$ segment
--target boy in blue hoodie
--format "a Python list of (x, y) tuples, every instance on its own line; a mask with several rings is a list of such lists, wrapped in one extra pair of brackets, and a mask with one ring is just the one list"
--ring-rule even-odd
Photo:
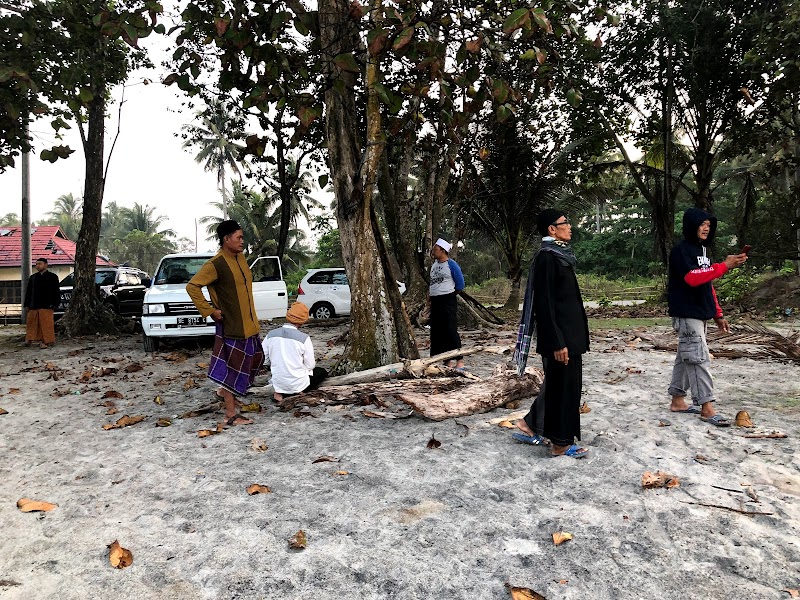
[[(718, 302), (712, 281), (722, 276), (729, 270), (743, 264), (748, 259), (746, 254), (728, 255), (723, 262), (712, 264), (706, 252), (713, 241), (717, 225), (717, 218), (698, 208), (688, 208), (683, 215), (683, 229), (684, 239), (672, 249), (669, 262), (668, 301), (673, 327), (678, 334), (678, 349), (668, 393), (672, 396), (670, 411), (677, 412), (699, 414), (701, 419), (716, 426), (730, 426), (730, 421), (715, 412), (713, 381), (710, 371), (710, 358), (706, 338), (706, 322), (712, 318), (721, 330), (728, 332), (730, 328)], [(687, 405), (686, 396), (691, 389), (693, 406)]]

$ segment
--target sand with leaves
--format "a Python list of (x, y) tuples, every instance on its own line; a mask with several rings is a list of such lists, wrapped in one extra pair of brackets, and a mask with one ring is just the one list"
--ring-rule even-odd
[[(214, 389), (205, 376), (209, 344), (177, 344), (156, 355), (145, 355), (138, 337), (66, 340), (47, 350), (19, 347), (21, 328), (0, 329), (0, 446), (0, 598), (271, 599), (498, 599), (511, 597), (511, 587), (526, 588), (547, 599), (627, 598), (789, 598), (800, 582), (800, 364), (773, 360), (717, 359), (712, 363), (723, 415), (749, 412), (755, 429), (711, 427), (694, 416), (667, 413), (666, 391), (673, 355), (656, 349), (634, 331), (593, 331), (592, 352), (585, 357), (584, 398), (591, 411), (582, 416), (583, 442), (592, 450), (588, 459), (548, 458), (546, 449), (515, 443), (502, 422), (520, 417), (527, 405), (440, 422), (425, 421), (402, 406), (332, 406), (281, 412), (262, 394), (245, 398), (262, 405), (253, 425), (216, 429), (222, 413), (188, 414), (210, 404)], [(342, 351), (344, 326), (310, 329), (322, 365), (331, 366)], [(489, 341), (512, 345), (513, 330), (465, 332), (465, 345)], [(502, 357), (480, 354), (467, 358), (469, 370), (485, 377)], [(55, 504), (53, 510), (25, 512), (16, 505), (21, 498)], [(658, 473), (667, 486), (643, 489), (643, 473)], [(787, 438), (746, 437), (775, 431)], [(553, 535), (567, 533), (572, 538), (555, 545)], [(442, 445), (428, 448), (432, 436)]]

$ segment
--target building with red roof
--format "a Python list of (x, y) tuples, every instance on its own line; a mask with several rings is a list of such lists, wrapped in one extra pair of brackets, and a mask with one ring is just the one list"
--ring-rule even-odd
[[(22, 228), (18, 226), (0, 226), (0, 318), (4, 314), (18, 314), (21, 300)], [(47, 258), (50, 270), (62, 279), (74, 270), (76, 247), (76, 243), (68, 239), (59, 226), (40, 226), (31, 228), (31, 257), (33, 265), (38, 258)], [(115, 264), (99, 254), (96, 260), (96, 266), (114, 266)]]

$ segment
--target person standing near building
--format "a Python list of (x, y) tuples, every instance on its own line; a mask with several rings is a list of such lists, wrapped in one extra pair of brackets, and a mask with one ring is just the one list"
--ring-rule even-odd
[[(225, 408), (226, 425), (245, 425), (254, 422), (236, 412), (236, 397), (245, 395), (265, 361), (259, 332), (260, 328), (253, 297), (252, 274), (243, 254), (244, 240), (242, 229), (235, 220), (225, 220), (218, 225), (217, 234), (221, 248), (217, 254), (205, 263), (187, 285), (186, 290), (203, 318), (210, 316), (216, 323), (216, 334), (207, 377), (219, 385)], [(211, 303), (206, 300), (202, 292), (202, 287), (208, 287)]]
[[(457, 327), (457, 293), (464, 289), (465, 285), (463, 274), (458, 264), (448, 256), (452, 245), (440, 237), (434, 245), (432, 252), (434, 260), (430, 272), (430, 283), (428, 299), (428, 304), (430, 308), (430, 356), (461, 348), (461, 342)], [(464, 366), (463, 357), (459, 356), (447, 362), (447, 366), (463, 370)]]
[[(723, 262), (712, 264), (707, 252), (713, 241), (717, 225), (717, 218), (698, 208), (688, 208), (683, 215), (683, 229), (684, 239), (671, 250), (669, 263), (668, 298), (669, 311), (674, 329), (678, 335), (678, 348), (668, 392), (671, 397), (670, 411), (674, 412), (699, 414), (701, 419), (715, 426), (730, 426), (730, 421), (716, 413), (713, 381), (710, 371), (710, 356), (706, 339), (707, 321), (713, 318), (719, 329), (728, 332), (730, 328), (719, 305), (714, 288), (711, 282), (725, 274), (728, 270), (742, 265), (748, 259), (746, 254), (728, 255)], [(686, 404), (686, 395), (691, 391), (693, 405)]]
[(40, 348), (45, 348), (55, 343), (54, 318), (53, 314), (60, 302), (60, 289), (58, 276), (48, 270), (48, 262), (46, 258), (38, 258), (35, 264), (36, 273), (32, 274), (29, 279), (26, 290), (24, 305), (27, 310), (25, 346), (29, 346), (34, 342), (40, 342)]
[(589, 451), (573, 442), (580, 439), (580, 405), (582, 386), (582, 355), (589, 351), (589, 337), (588, 322), (575, 272), (577, 261), (569, 242), (572, 236), (570, 223), (563, 211), (545, 208), (537, 217), (537, 227), (543, 237), (541, 249), (534, 258), (530, 269), (523, 308), (523, 315), (514, 356), (519, 374), (523, 374), (532, 340), (536, 338), (536, 352), (542, 355), (544, 379), (540, 392), (527, 415), (515, 424), (522, 432), (512, 434), (513, 439), (534, 445), (540, 445), (548, 438), (552, 444), (552, 456), (567, 456), (582, 459)]

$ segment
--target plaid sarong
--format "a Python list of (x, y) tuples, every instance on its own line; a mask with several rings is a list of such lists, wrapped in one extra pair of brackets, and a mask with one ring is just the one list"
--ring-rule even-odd
[(215, 339), (208, 374), (210, 379), (237, 396), (244, 396), (252, 385), (265, 360), (261, 339), (258, 333), (244, 340), (224, 338), (224, 324), (217, 321)]

